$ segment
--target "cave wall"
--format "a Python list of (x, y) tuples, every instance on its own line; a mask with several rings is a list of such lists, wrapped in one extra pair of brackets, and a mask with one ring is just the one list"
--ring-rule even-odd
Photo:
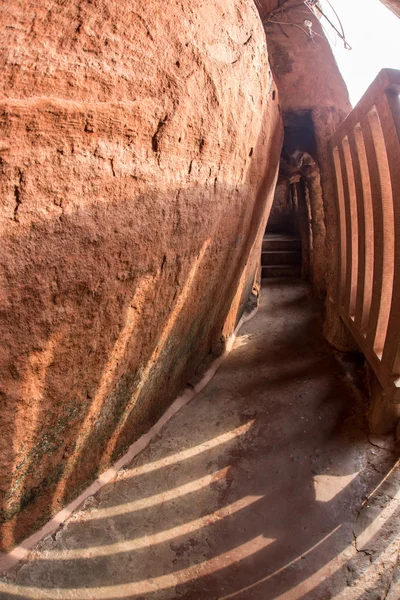
[(211, 353), (218, 353), (235, 326), (257, 278), (261, 241), (273, 195), (282, 141), (282, 126), (267, 54), (264, 31), (252, 0), (167, 1), (161, 5), (147, 0), (81, 0), (21, 3), (11, 0), (2, 13), (0, 107), (2, 136), (0, 144), (1, 204), (0, 328), (2, 333), (0, 366), (1, 430), (1, 548), (11, 548), (79, 492), (154, 423)]

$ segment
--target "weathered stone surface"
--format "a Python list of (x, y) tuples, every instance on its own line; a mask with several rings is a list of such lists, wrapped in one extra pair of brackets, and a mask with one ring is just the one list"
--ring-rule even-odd
[(282, 139), (278, 102), (268, 64), (264, 32), (252, 0), (184, 2), (170, 0), (162, 5), (144, 0), (47, 2), (40, 0), (24, 3), (11, 0), (2, 15), (0, 112), (1, 130), (1, 312), (1, 444), (2, 548), (8, 548), (49, 517), (156, 420), (217, 342), (231, 333), (254, 281), (259, 259), (261, 239), (271, 201)]

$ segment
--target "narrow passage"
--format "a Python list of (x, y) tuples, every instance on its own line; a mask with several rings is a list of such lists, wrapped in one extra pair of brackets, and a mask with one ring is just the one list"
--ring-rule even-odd
[(255, 317), (243, 326), (233, 350), (203, 392), (179, 411), (129, 467), (120, 471), (117, 480), (90, 499), (57, 533), (44, 541), (0, 583), (0, 598), (80, 599), (193, 600), (327, 600), (331, 598), (366, 600), (384, 597), (396, 600), (396, 517), (399, 513), (398, 473), (397, 469), (382, 483), (397, 458), (384, 439), (369, 440), (365, 421), (366, 405), (356, 361), (334, 353), (321, 336), (321, 312), (306, 283), (298, 279), (271, 279), (263, 286), (261, 306)]

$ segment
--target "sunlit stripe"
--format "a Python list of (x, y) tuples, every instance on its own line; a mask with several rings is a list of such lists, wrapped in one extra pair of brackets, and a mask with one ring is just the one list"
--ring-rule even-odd
[(400, 465), (400, 460), (399, 458), (391, 469), (379, 483), (363, 502), (361, 506), (363, 507), (366, 503), (367, 504), (389, 477)]
[[(282, 594), (274, 598), (274, 600), (302, 600), (306, 594), (314, 590), (330, 577), (343, 568), (343, 564), (342, 560), (346, 555), (346, 550), (344, 550), (334, 558), (309, 577)], [(227, 598), (232, 598), (235, 596), (231, 596)]]
[(144, 387), (150, 378), (153, 368), (156, 364), (183, 310), (190, 295), (199, 268), (202, 263), (211, 241), (209, 237), (203, 244), (191, 267), (190, 271), (170, 313), (168, 320), (163, 329), (160, 337), (146, 365), (141, 373), (140, 381), (125, 408), (115, 428), (114, 434), (110, 438), (104, 451), (102, 457), (103, 462), (107, 463), (112, 456), (118, 442), (120, 432), (126, 423)]
[[(278, 596), (273, 600), (301, 600), (307, 592), (308, 593), (317, 587), (329, 577), (331, 577), (343, 568), (346, 563), (344, 559), (348, 559), (348, 551), (349, 545), (345, 549), (308, 578), (286, 592)], [(250, 592), (264, 583), (276, 577), (288, 568), (295, 564), (301, 559), (309, 555), (339, 530), (343, 526), (339, 525), (325, 537), (299, 557), (288, 563), (276, 571), (269, 575), (244, 588), (220, 598), (220, 600), (232, 600), (237, 597), (241, 597), (244, 592)], [(378, 515), (376, 519), (372, 521), (362, 535), (366, 533), (366, 538), (363, 542), (363, 545), (377, 535), (377, 528), (373, 526), (378, 520), (382, 519), (382, 515)], [(392, 518), (399, 506), (397, 501), (400, 497), (400, 491), (395, 496), (389, 510), (386, 511), (382, 526)], [(363, 578), (369, 569), (375, 570), (375, 563), (371, 563), (368, 567), (362, 574)], [(370, 536), (367, 535), (368, 530), (374, 533)], [(361, 535), (356, 540), (360, 542)]]
[[(230, 600), (241, 595), (245, 592), (249, 592), (253, 589), (275, 577), (297, 563), (303, 557), (305, 557), (310, 554), (327, 540), (340, 530), (342, 526), (340, 525), (333, 530), (313, 546), (299, 556), (267, 576), (258, 580), (254, 583), (237, 591), (220, 598), (220, 600)], [(285, 593), (284, 595), (274, 599), (275, 600), (283, 600)], [(297, 596), (293, 595), (289, 600), (296, 600)], [(321, 571), (325, 571), (326, 565), (320, 570)], [(294, 592), (294, 587), (290, 590)]]
[(366, 527), (360, 534), (357, 538), (357, 543), (360, 548), (365, 548), (371, 541), (376, 535), (379, 529), (377, 525), (379, 521), (386, 522), (390, 519), (399, 508), (400, 490), (393, 496), (389, 506), (384, 509), (384, 515), (381, 513), (373, 520)]
[[(243, 324), (251, 319), (259, 311), (257, 306), (250, 314), (242, 316), (234, 332), (227, 340), (225, 353), (214, 361), (198, 384), (193, 388), (188, 387), (178, 396), (174, 402), (152, 428), (129, 447), (128, 451), (108, 469), (101, 474), (98, 479), (89, 486), (81, 495), (60, 511), (38, 531), (27, 538), (10, 552), (0, 558), (0, 573), (4, 573), (28, 556), (29, 552), (40, 540), (56, 531), (60, 524), (64, 523), (79, 506), (89, 497), (97, 492), (105, 485), (116, 478), (119, 470), (130, 464), (137, 455), (146, 448), (149, 443), (168, 421), (183, 407), (192, 399), (201, 392), (213, 377), (215, 373), (232, 348), (238, 332)], [(255, 421), (251, 420), (240, 428), (245, 433)]]
[[(348, 547), (345, 549), (308, 578), (286, 592), (275, 598), (274, 600), (302, 600), (305, 594), (317, 588), (330, 577), (331, 578), (341, 571), (346, 563), (343, 559), (348, 558)], [(372, 585), (374, 581), (381, 580), (382, 573), (377, 569), (375, 560), (364, 570), (360, 574), (363, 579), (368, 582), (368, 586)], [(391, 519), (398, 508), (398, 502), (392, 502), (390, 508), (386, 513), (382, 526)], [(380, 514), (370, 525), (367, 529), (378, 520), (383, 518)], [(395, 495), (394, 500), (397, 500), (400, 496), (400, 492)], [(226, 597), (226, 600), (234, 598), (234, 594)], [(343, 594), (333, 596), (339, 600)], [(374, 532), (373, 538), (378, 533), (375, 527)], [(385, 564), (385, 559), (381, 556), (383, 564)], [(357, 539), (358, 543), (360, 540), (360, 535)], [(355, 580), (359, 579), (359, 575)]]
[(94, 510), (85, 514), (85, 523), (90, 520), (107, 519), (121, 515), (133, 513), (137, 511), (144, 510), (170, 501), (192, 493), (200, 491), (203, 488), (210, 486), (213, 482), (223, 478), (227, 474), (229, 467), (225, 468), (198, 479), (155, 495), (117, 505)]
[(246, 508), (259, 500), (263, 496), (248, 496), (205, 516), (161, 532), (147, 535), (130, 540), (124, 540), (112, 544), (93, 547), (51, 551), (47, 551), (45, 556), (39, 556), (37, 560), (65, 560), (86, 559), (104, 556), (108, 556), (119, 553), (124, 552), (124, 553), (166, 542), (181, 536), (191, 534), (204, 527), (207, 527)]
[[(151, 287), (159, 274), (157, 273), (141, 279), (129, 306), (124, 326), (115, 343), (107, 364), (105, 368), (94, 399), (81, 427), (77, 442), (76, 451), (68, 460), (64, 472), (63, 478), (59, 481), (56, 491), (53, 495), (55, 507), (60, 496), (65, 494), (65, 489), (68, 482), (67, 473), (71, 473), (78, 462), (92, 431), (92, 421), (100, 411), (111, 391), (130, 342), (134, 331)], [(121, 430), (129, 416), (148, 378), (151, 371), (163, 349), (174, 326), (184, 306), (199, 267), (210, 243), (208, 238), (204, 243), (192, 266), (187, 279), (180, 293), (166, 325), (158, 342), (148, 362), (141, 375), (141, 379), (130, 399), (102, 455), (102, 464), (107, 464), (110, 460), (119, 438)]]
[[(85, 516), (85, 522), (88, 521), (109, 518), (142, 510), (152, 507), (200, 490), (208, 486), (216, 480), (222, 478), (225, 474), (227, 469), (225, 468), (218, 471), (198, 479), (156, 495), (113, 506), (101, 508), (88, 512)], [(253, 421), (241, 427), (220, 436), (217, 444), (213, 439), (208, 443), (205, 449), (203, 444), (196, 447), (158, 461), (138, 467), (129, 471), (129, 478), (137, 475), (150, 472), (170, 465), (191, 457), (234, 439), (248, 431)], [(126, 472), (122, 478), (126, 479)]]
[[(23, 495), (27, 476), (32, 468), (32, 460), (35, 455), (34, 448), (41, 430), (45, 409), (43, 403), (43, 396), (46, 382), (47, 370), (54, 358), (55, 349), (62, 339), (63, 331), (62, 327), (51, 334), (43, 349), (31, 352), (27, 358), (23, 382), (20, 389), (20, 398), (29, 398), (29, 402), (18, 403), (16, 408), (11, 439), (15, 458), (11, 471), (7, 476), (11, 475), (9, 485), (13, 491), (12, 499), (18, 498)], [(13, 546), (15, 542), (13, 527), (4, 527), (2, 533), (2, 544), (6, 546)]]
[(192, 458), (215, 448), (247, 433), (254, 423), (254, 418), (246, 423), (232, 430), (219, 435), (196, 446), (184, 450), (152, 462), (147, 463), (130, 469), (126, 469), (119, 474), (117, 480), (120, 481), (141, 475), (150, 473), (159, 469), (178, 463), (182, 462), (189, 458)]
[(359, 472), (355, 471), (356, 472), (341, 476), (322, 473), (314, 476), (314, 480), (315, 502), (330, 502), (347, 487), (359, 476)]
[[(0, 582), (0, 592), (8, 594), (10, 598), (21, 595), (28, 600), (95, 600), (129, 599), (134, 594), (144, 594), (172, 588), (176, 585), (195, 580), (228, 567), (258, 552), (276, 540), (262, 536), (257, 537), (221, 555), (170, 574), (139, 582), (129, 582), (125, 584), (92, 588), (48, 589), (20, 586), (5, 582)], [(326, 564), (308, 578), (286, 592), (275, 598), (275, 600), (301, 600), (305, 593), (317, 588), (328, 577), (332, 577), (343, 568), (343, 559), (347, 558), (348, 548), (346, 548), (333, 559)], [(270, 580), (298, 562), (299, 556), (266, 577), (261, 579), (246, 587), (220, 598), (220, 600), (230, 600), (253, 590), (262, 584)], [(261, 497), (248, 497), (213, 514), (218, 516), (216, 520), (249, 506)], [(306, 557), (342, 528), (340, 524), (320, 541), (305, 552), (300, 557)], [(200, 525), (209, 524), (212, 514), (197, 521)], [(385, 521), (391, 517), (398, 506), (390, 509), (390, 513)], [(374, 570), (374, 563), (367, 568)]]
[[(264, 549), (276, 540), (260, 535), (222, 554), (173, 573), (142, 581), (134, 582), (113, 586), (106, 586), (91, 588), (76, 588), (64, 589), (60, 588), (46, 589), (28, 586), (20, 586), (5, 582), (0, 582), (0, 593), (7, 593), (11, 598), (16, 595), (21, 595), (30, 600), (84, 600), (105, 600), (131, 598), (133, 594), (147, 594), (159, 590), (171, 588), (179, 582), (192, 581), (198, 578), (206, 576), (237, 563)], [(196, 523), (198, 528), (217, 521), (249, 506), (261, 498), (261, 496), (251, 496), (243, 499), (192, 523)], [(189, 529), (192, 524), (190, 523), (175, 529), (184, 529), (185, 534), (190, 533)], [(126, 542), (120, 544), (122, 550), (129, 551)], [(151, 540), (152, 544), (156, 536), (146, 537), (147, 541)]]
[(83, 421), (80, 425), (80, 430), (77, 436), (75, 452), (64, 462), (64, 472), (53, 494), (53, 507), (58, 508), (59, 498), (63, 496), (68, 482), (68, 474), (72, 473), (80, 459), (93, 430), (93, 422), (100, 412), (112, 389), (130, 343), (147, 298), (149, 291), (154, 283), (157, 274), (143, 277), (139, 282), (136, 288), (135, 293), (127, 309), (124, 326), (120, 332), (109, 355), (107, 364), (105, 366), (94, 398)]

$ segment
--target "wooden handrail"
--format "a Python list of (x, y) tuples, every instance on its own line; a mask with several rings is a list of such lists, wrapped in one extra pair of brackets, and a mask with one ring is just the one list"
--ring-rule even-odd
[(332, 147), (336, 146), (338, 140), (340, 141), (348, 132), (353, 130), (354, 128), (387, 91), (400, 92), (400, 71), (395, 69), (382, 69), (378, 75), (357, 104), (338, 128), (331, 138), (330, 143)]
[(338, 217), (339, 261), (339, 279), (336, 305), (340, 315), (361, 348), (390, 400), (400, 403), (400, 70), (383, 69), (357, 105), (339, 127), (329, 142), (335, 176)]

